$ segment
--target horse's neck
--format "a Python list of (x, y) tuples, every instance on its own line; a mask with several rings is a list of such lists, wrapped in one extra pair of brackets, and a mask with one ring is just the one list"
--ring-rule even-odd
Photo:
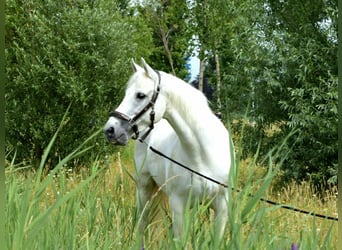
[(198, 93), (190, 86), (188, 86), (180, 80), (172, 77), (165, 84), (166, 91), (168, 99), (168, 103), (165, 117), (169, 122), (178, 135), (184, 150), (186, 150), (190, 157), (199, 156), (207, 157), (205, 154), (210, 154), (208, 147), (208, 145), (213, 145), (217, 139), (217, 136), (212, 136), (212, 130), (221, 129), (219, 122), (214, 116), (211, 111), (202, 95)]

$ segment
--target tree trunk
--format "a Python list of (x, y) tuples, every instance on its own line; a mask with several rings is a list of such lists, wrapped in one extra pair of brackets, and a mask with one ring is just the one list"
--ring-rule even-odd
[(202, 20), (203, 24), (202, 31), (202, 36), (199, 36), (200, 42), (200, 46), (201, 46), (199, 55), (200, 63), (199, 82), (199, 89), (202, 93), (203, 92), (204, 80), (204, 75), (206, 59), (206, 54), (205, 56), (206, 49), (207, 29), (207, 12), (206, 10), (207, 6), (207, 2), (208, 1), (204, 0), (202, 4)]
[(217, 112), (221, 112), (222, 105), (221, 102), (220, 94), (221, 90), (221, 83), (220, 66), (219, 57), (217, 49), (215, 49), (215, 56), (216, 74), (217, 81), (216, 85), (216, 89), (217, 105)]
[(200, 61), (200, 65), (199, 80), (199, 84), (198, 89), (202, 92), (203, 92), (204, 78), (204, 72), (205, 68), (206, 58), (205, 58), (201, 60)]
[(160, 31), (164, 48), (170, 65), (171, 69), (173, 75), (176, 76), (175, 70), (174, 68), (173, 61), (170, 49), (169, 48), (168, 39), (170, 31), (169, 29), (166, 33), (160, 22), (159, 20), (159, 23)]

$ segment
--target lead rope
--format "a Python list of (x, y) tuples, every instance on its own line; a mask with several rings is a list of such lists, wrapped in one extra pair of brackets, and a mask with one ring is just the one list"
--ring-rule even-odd
[[(160, 156), (165, 158), (183, 168), (189, 171), (210, 181), (222, 186), (228, 189), (228, 185), (224, 183), (222, 183), (210, 177), (204, 175), (194, 170), (175, 160), (166, 155), (153, 147), (147, 144), (144, 140), (140, 139), (139, 140), (140, 142), (145, 144), (151, 151)], [(316, 217), (322, 218), (335, 221), (338, 221), (338, 218), (336, 217), (329, 216), (311, 212), (294, 207), (269, 200), (264, 198), (260, 198), (260, 200), (269, 204), (276, 206), (278, 206), (285, 209), (309, 215)], [(241, 192), (241, 189), (231, 188), (232, 190), (237, 192)], [(255, 197), (251, 194), (248, 194), (249, 197)]]

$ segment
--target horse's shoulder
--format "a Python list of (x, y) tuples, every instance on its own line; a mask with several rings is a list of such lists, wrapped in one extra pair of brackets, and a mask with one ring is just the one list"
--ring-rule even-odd
[[(159, 150), (165, 150), (170, 153), (173, 150), (171, 150), (174, 146), (179, 141), (177, 135), (169, 123), (165, 119), (161, 119), (159, 122), (154, 125), (154, 128), (150, 134), (146, 139), (145, 142), (149, 145)], [(135, 155), (140, 155), (145, 154), (150, 152), (145, 152), (149, 149), (145, 143), (137, 142), (136, 141), (135, 151)]]
[(173, 143), (174, 142), (178, 140), (178, 136), (167, 120), (163, 119), (156, 124), (154, 129), (151, 134), (150, 138), (150, 142), (151, 144), (159, 147), (163, 147), (166, 145), (172, 145)]

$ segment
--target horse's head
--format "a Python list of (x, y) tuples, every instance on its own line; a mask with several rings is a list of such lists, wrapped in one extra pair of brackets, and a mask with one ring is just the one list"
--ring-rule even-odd
[(153, 127), (153, 124), (159, 121), (163, 116), (166, 106), (165, 98), (160, 93), (160, 81), (161, 81), (159, 72), (154, 70), (142, 59), (143, 68), (141, 67), (132, 60), (132, 65), (134, 73), (130, 78), (128, 82), (124, 98), (118, 107), (111, 115), (104, 128), (104, 132), (108, 140), (113, 144), (126, 145), (130, 138), (138, 138), (141, 133), (145, 133), (143, 136), (148, 134)]

